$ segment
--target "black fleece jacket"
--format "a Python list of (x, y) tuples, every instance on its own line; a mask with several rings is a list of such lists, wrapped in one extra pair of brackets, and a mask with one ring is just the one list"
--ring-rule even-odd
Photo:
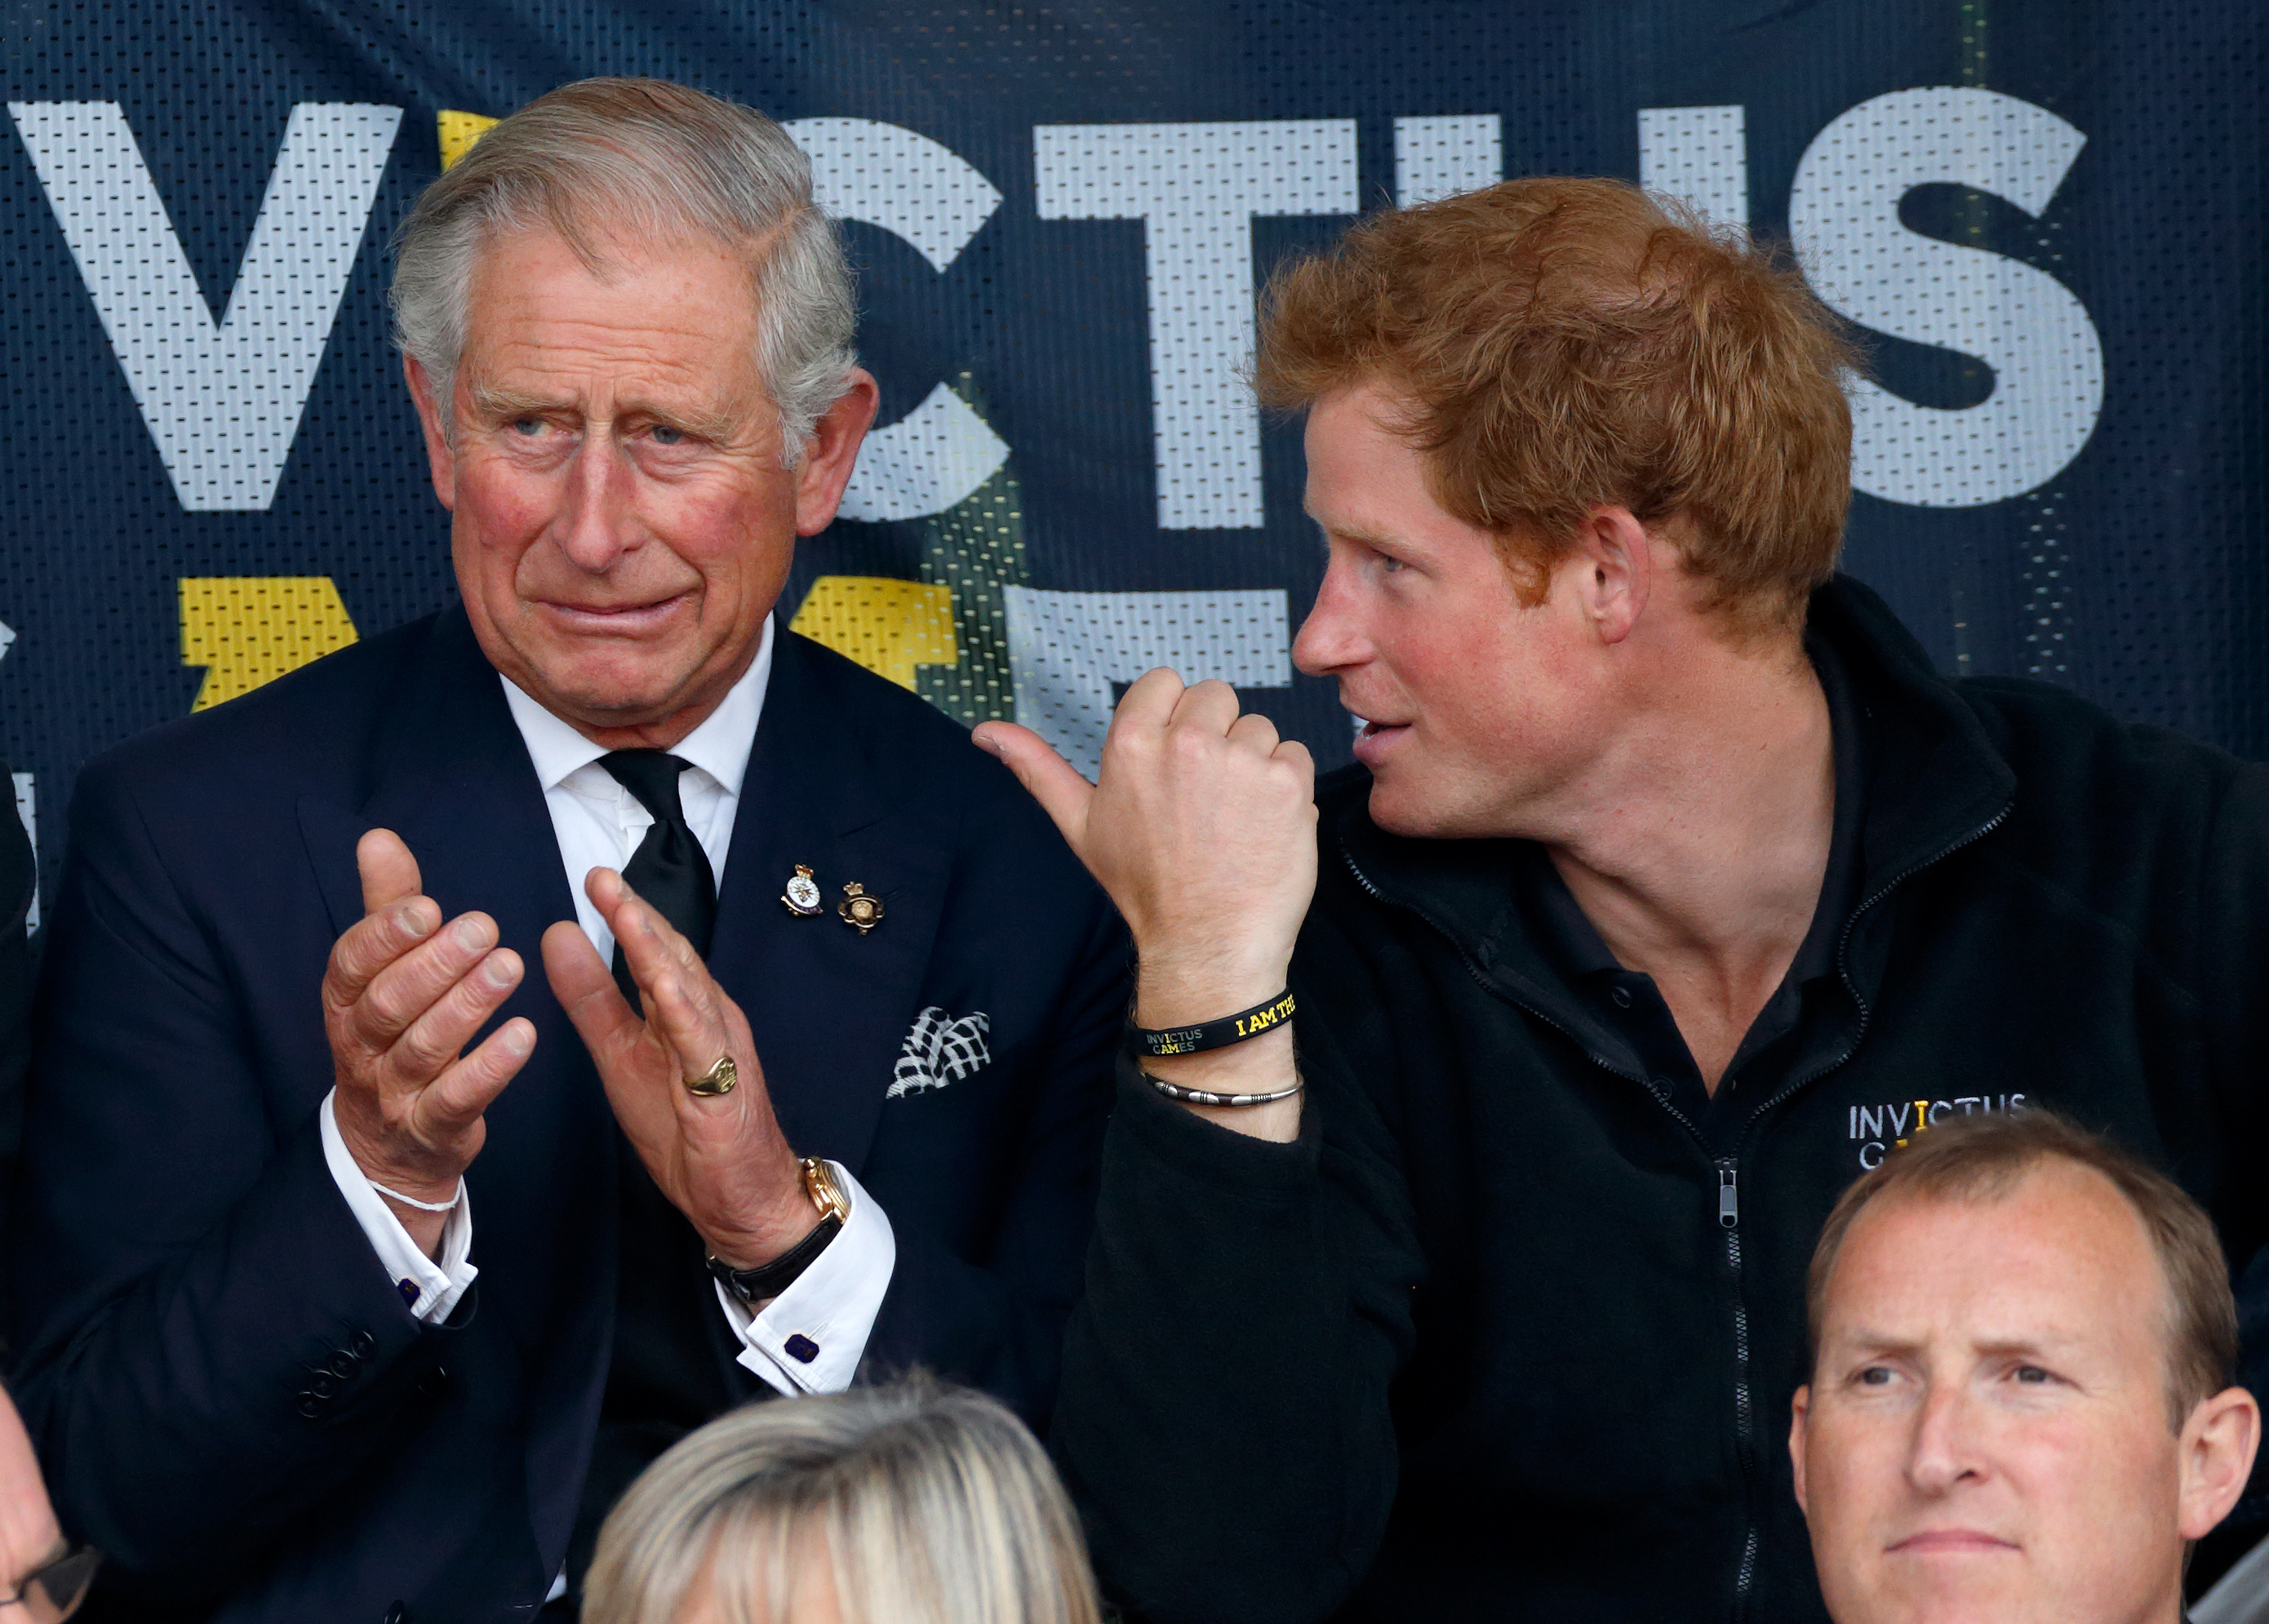
[(1816, 1056), (1755, 1094), (1740, 1130), (1708, 1144), (1630, 1062), (1627, 1041), (1548, 963), (1512, 883), (1519, 842), (1402, 840), (1372, 825), (1359, 769), (1321, 786), (1319, 885), (1292, 965), (1306, 1104), (1297, 1142), (1265, 1144), (1202, 1122), (1123, 1074), (1083, 1303), (1071, 1327), (1056, 1438), (1106, 1583), (1137, 1617), (1185, 1624), (1342, 1620), (1823, 1620), (1785, 1443), (1803, 1350), (1802, 1273), (1835, 1197), (1886, 1145), (1953, 1112), (2044, 1104), (2109, 1133), (2169, 1170), (2208, 1207), (2240, 1268), (2269, 1236), (2263, 1059), (2269, 1054), (2269, 772), (2165, 731), (2123, 724), (2062, 690), (2009, 678), (1947, 683), (1875, 595), (1843, 578), (1814, 594), (1809, 626), (1839, 662), (1866, 716), (1872, 758), (1860, 871), (1835, 949), (1838, 992), (1800, 1034)]

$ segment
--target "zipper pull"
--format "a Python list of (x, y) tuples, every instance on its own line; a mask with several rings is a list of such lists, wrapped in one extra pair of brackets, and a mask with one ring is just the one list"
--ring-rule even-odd
[(1721, 1158), (1716, 1163), (1718, 1173), (1718, 1222), (1722, 1227), (1729, 1229), (1738, 1227), (1739, 1218), (1737, 1162), (1733, 1158)]

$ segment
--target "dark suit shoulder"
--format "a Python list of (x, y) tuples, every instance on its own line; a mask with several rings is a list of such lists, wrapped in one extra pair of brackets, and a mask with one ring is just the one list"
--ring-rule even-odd
[(97, 795), (130, 784), (155, 788), (226, 782), (266, 794), (334, 788), (338, 773), (366, 754), (373, 730), (432, 642), (439, 615), (425, 616), (311, 662), (236, 698), (137, 734), (94, 757), (81, 770), (79, 794)]
[(777, 659), (795, 661), (813, 698), (833, 722), (854, 729), (878, 779), (897, 781), (908, 792), (961, 803), (964, 811), (1030, 813), (1046, 822), (1045, 816), (1003, 764), (972, 742), (969, 729), (911, 691), (798, 632), (784, 636)]

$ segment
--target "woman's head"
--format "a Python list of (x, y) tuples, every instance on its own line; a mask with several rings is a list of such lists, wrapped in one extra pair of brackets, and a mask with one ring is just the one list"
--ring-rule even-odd
[(1095, 1624), (1098, 1613), (1083, 1546), (1062, 1489), (1032, 1435), (995, 1400), (918, 1377), (891, 1386), (747, 1406), (700, 1428), (669, 1451), (639, 1478), (606, 1521), (586, 1584), (583, 1615), (589, 1624)]

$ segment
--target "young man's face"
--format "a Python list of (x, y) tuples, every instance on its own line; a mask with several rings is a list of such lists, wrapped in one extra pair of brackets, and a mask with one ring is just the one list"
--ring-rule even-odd
[(1451, 837), (1541, 833), (1533, 821), (1590, 757), (1594, 738), (1596, 638), (1558, 571), (1544, 603), (1523, 605), (1494, 537), (1445, 512), (1428, 489), (1422, 454), (1390, 430), (1394, 402), (1373, 386), (1358, 386), (1326, 397), (1310, 411), (1306, 428), (1307, 509), (1325, 532), (1330, 561), (1315, 604), (1295, 643), (1294, 660), (1304, 673), (1337, 677), (1342, 705), (1367, 722), (1354, 751), (1373, 774), (1370, 814), (1382, 828), (1410, 836)]
[(1885, 1196), (1860, 1213), (1829, 1279), (1813, 1384), (1799, 1393), (1792, 1449), (1824, 1598), (1840, 1624), (2177, 1624), (2185, 1530), (2184, 1438), (2169, 1424), (2168, 1289), (2140, 1218), (2103, 1175), (2066, 1162), (2034, 1169), (2003, 1199), (1978, 1201)]

